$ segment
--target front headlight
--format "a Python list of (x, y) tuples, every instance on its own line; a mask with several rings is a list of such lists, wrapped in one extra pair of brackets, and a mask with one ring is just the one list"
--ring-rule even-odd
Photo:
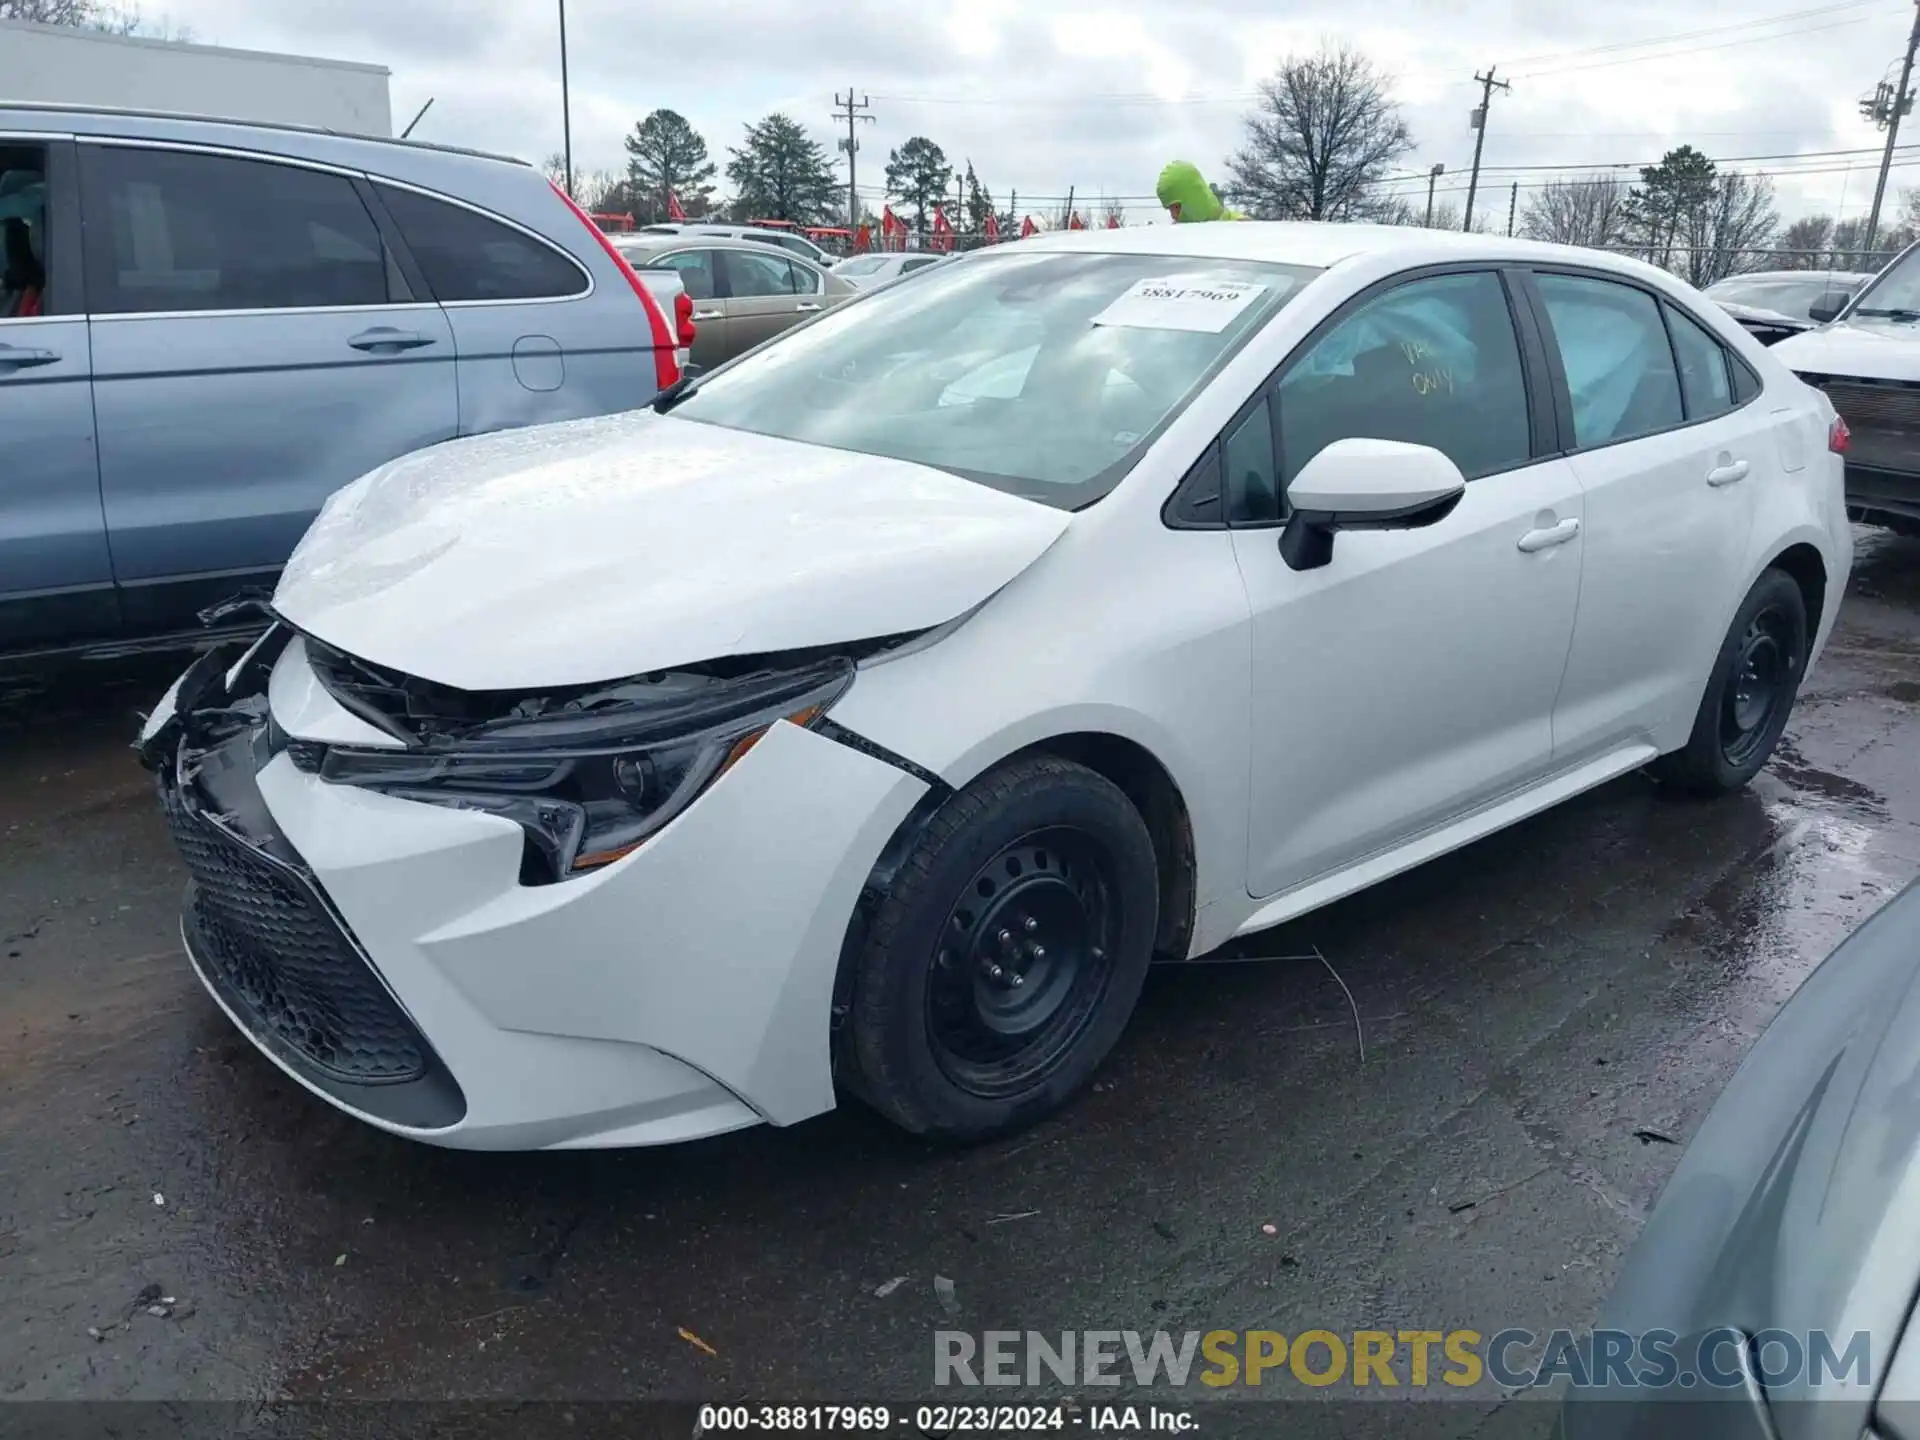
[(398, 751), (330, 747), (318, 763), (322, 778), (420, 802), (501, 815), (521, 825), (530, 842), (522, 882), (545, 883), (589, 871), (625, 856), (680, 813), (782, 719), (802, 726), (816, 723), (853, 682), (854, 665), (843, 658), (792, 671), (725, 679), (685, 673), (634, 680), (564, 702), (525, 700), (497, 719)]

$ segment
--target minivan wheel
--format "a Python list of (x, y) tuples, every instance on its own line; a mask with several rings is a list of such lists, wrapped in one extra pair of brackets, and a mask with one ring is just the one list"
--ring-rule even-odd
[(1084, 1085), (1123, 1031), (1144, 981), (1157, 924), (1158, 884), (1153, 842), (1140, 816), (1121, 789), (1088, 768), (1039, 754), (1016, 760), (982, 777), (944, 803), (917, 839), (877, 911), (855, 962), (851, 1003), (842, 1034), (844, 1079), (871, 1106), (908, 1130), (957, 1141), (979, 1140), (1020, 1128), (1056, 1110)]
[(1808, 647), (1808, 619), (1803, 595), (1796, 581), (1782, 571), (1770, 569), (1760, 577), (1738, 612), (1718, 654), (1687, 747), (1655, 760), (1650, 771), (1662, 782), (1699, 794), (1723, 794), (1744, 787), (1768, 760), (1786, 725), (1805, 669)]

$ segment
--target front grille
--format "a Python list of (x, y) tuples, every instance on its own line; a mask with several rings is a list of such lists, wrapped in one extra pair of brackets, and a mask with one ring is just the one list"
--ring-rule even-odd
[(1825, 383), (1824, 388), (1838, 414), (1852, 427), (1913, 431), (1920, 431), (1920, 389), (1897, 384), (1871, 385), (1840, 381)]
[(249, 846), (198, 811), (171, 776), (163, 776), (161, 787), (168, 827), (193, 879), (186, 919), (195, 955), (244, 1024), (267, 1040), (290, 1049), (329, 1078), (352, 1084), (396, 1084), (424, 1077), (430, 1056), (423, 1037), (388, 993), (309, 880)]

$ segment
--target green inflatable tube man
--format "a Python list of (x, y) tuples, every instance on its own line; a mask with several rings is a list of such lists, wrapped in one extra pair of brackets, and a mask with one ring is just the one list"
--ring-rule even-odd
[(1185, 161), (1173, 161), (1164, 168), (1158, 180), (1157, 197), (1178, 224), (1222, 220), (1244, 220), (1244, 215), (1225, 207), (1194, 165)]

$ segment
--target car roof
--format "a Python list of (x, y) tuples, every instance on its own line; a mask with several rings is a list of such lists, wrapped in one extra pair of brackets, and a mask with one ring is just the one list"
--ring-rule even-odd
[[(768, 254), (770, 247), (764, 243), (728, 235), (694, 230), (686, 230), (668, 234), (633, 232), (610, 233), (607, 238), (619, 249), (636, 249), (650, 251), (661, 251), (685, 248), (716, 249), (757, 254)], [(794, 257), (806, 261), (811, 258), (803, 255)]]
[[(89, 117), (177, 122), (198, 126), (231, 127), (258, 132), (327, 137), (332, 139), (399, 147), (417, 151), (451, 154), (527, 167), (529, 162), (513, 156), (466, 147), (408, 138), (340, 131), (321, 126), (139, 108), (32, 101), (0, 100), (0, 114)], [(362, 69), (385, 71), (385, 66), (355, 66)], [(347, 62), (323, 62), (343, 65)]]
[(1044, 232), (1008, 244), (1029, 250), (1155, 255), (1270, 262), (1327, 268), (1348, 260), (1368, 256), (1388, 256), (1405, 266), (1476, 259), (1571, 263), (1672, 282), (1672, 275), (1632, 258), (1585, 248), (1481, 234), (1359, 223), (1296, 221), (1226, 221), (1196, 224), (1168, 224), (1093, 230)]
[(1873, 278), (1873, 272), (1857, 272), (1841, 270), (1816, 269), (1745, 272), (1724, 277), (1719, 281), (1714, 282), (1716, 286), (1729, 283), (1753, 281), (1772, 282), (1783, 282), (1817, 280), (1863, 280)]

